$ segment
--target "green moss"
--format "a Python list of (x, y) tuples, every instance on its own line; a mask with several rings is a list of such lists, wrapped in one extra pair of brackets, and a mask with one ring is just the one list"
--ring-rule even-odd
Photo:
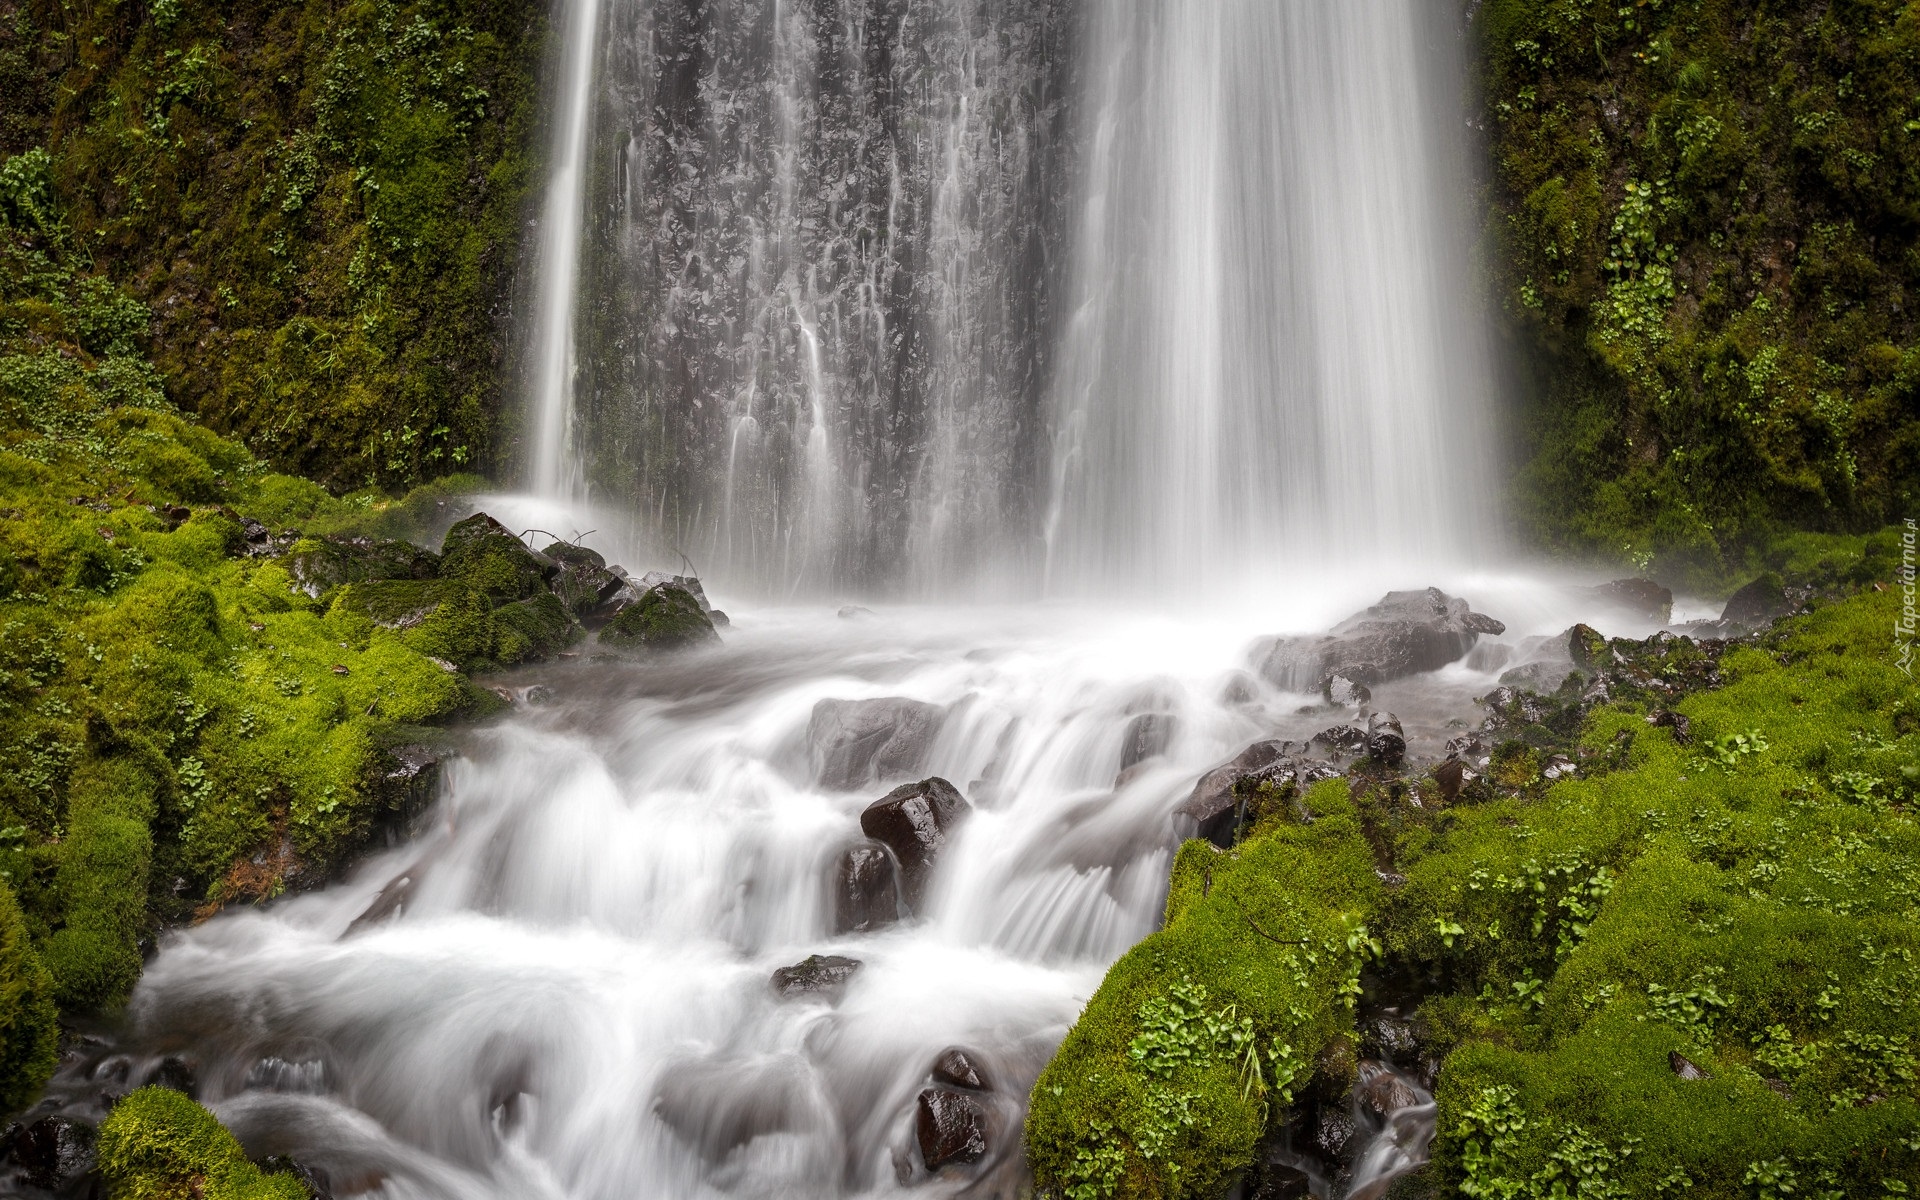
[(1373, 862), (1344, 781), (1329, 781), (1306, 796), (1313, 823), (1295, 826), (1280, 814), (1263, 820), (1250, 839), (1227, 855), (1198, 840), (1184, 844), (1174, 867), (1166, 925), (1116, 963), (1033, 1090), (1026, 1130), (1029, 1155), (1039, 1189), (1072, 1197), (1213, 1195), (1252, 1161), (1256, 1142), (1282, 1119), (1296, 1089), (1305, 1088), (1327, 1049), (1350, 1032), (1360, 970), (1375, 946), (1366, 928), (1381, 898)]
[(266, 1174), (248, 1161), (240, 1145), (212, 1114), (181, 1093), (155, 1086), (136, 1090), (118, 1103), (99, 1129), (98, 1158), (108, 1200), (173, 1200), (190, 1195), (207, 1200), (307, 1200), (310, 1192), (291, 1174)]
[(651, 650), (676, 650), (718, 641), (718, 635), (711, 621), (688, 590), (672, 584), (660, 584), (646, 592), (638, 602), (622, 610), (600, 631), (599, 638), (602, 644), (618, 648), (636, 647)]
[(1663, 0), (1632, 5), (1556, 0), (1489, 0), (1478, 17), (1493, 156), (1489, 258), (1515, 342), (1530, 358), (1517, 510), (1542, 544), (1638, 562), (1696, 586), (1726, 584), (1725, 573), (1752, 575), (1747, 557), (1791, 529), (1862, 533), (1912, 513), (1920, 502), (1920, 415), (1914, 386), (1920, 346), (1912, 297), (1919, 278), (1920, 150), (1908, 125), (1920, 115), (1920, 20), (1901, 0), (1797, 1), (1759, 6), (1734, 0)]
[(90, 1011), (119, 1005), (130, 992), (141, 968), (139, 937), (147, 929), (146, 902), (153, 847), (150, 826), (157, 813), (154, 780), (131, 756), (85, 762), (69, 784), (65, 837), (58, 846), (54, 884), (61, 923), (45, 946), (44, 956), (63, 1010)]
[[(1617, 766), (1520, 798), (1449, 810), (1401, 838), (1398, 869), (1407, 876), (1381, 922), (1389, 956), (1442, 988), (1424, 1010), (1441, 1041), (1457, 1045), (1441, 1070), (1442, 1178), (1470, 1195), (1549, 1196), (1555, 1179), (1598, 1195), (1655, 1195), (1685, 1187), (1689, 1196), (1884, 1195), (1883, 1184), (1920, 1181), (1920, 1049), (1912, 997), (1920, 990), (1920, 835), (1910, 811), (1920, 791), (1912, 687), (1894, 663), (1895, 596), (1870, 592), (1786, 624), (1765, 648), (1734, 648), (1719, 661), (1724, 685), (1681, 702), (1693, 736), (1684, 746), (1631, 710), (1603, 709), (1591, 717), (1581, 742), (1596, 757), (1627, 747)], [(1708, 1073), (1705, 1079), (1682, 1078), (1675, 1054)]]
[[(440, 0), (400, 4), (311, 0), (295, 5), (232, 4), (189, 8), (170, 21), (108, 9), (72, 12), (40, 2), (7, 10), (0, 59), (13, 135), (38, 137), (41, 150), (0, 139), (0, 157), (14, 156), (0, 191), (0, 215), (30, 238), (13, 249), (57, 261), (60, 249), (85, 246), (85, 267), (48, 294), (0, 298), (0, 315), (30, 316), (47, 336), (131, 364), (144, 346), (156, 367), (128, 384), (175, 400), (277, 464), (339, 487), (398, 486), (496, 458), (504, 323), (496, 319), (517, 261), (516, 236), (532, 176), (528, 158), (545, 9), (535, 4)], [(208, 483), (175, 449), (156, 448), (151, 466), (202, 492)], [(31, 120), (16, 125), (14, 96), (38, 97)], [(44, 361), (39, 374), (71, 381), (73, 372)]]
[(55, 984), (30, 943), (28, 929), (11, 889), (0, 881), (0, 1110), (15, 1112), (25, 1107), (52, 1073), (57, 1060), (59, 1031), (53, 993)]
[(442, 549), (441, 576), (484, 594), (496, 602), (513, 602), (545, 593), (545, 580), (552, 572), (551, 564), (535, 554), (521, 540), (483, 512), (454, 524), (447, 532)]

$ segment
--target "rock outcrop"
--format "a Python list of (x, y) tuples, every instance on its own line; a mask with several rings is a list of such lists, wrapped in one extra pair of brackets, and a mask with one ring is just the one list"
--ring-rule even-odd
[(829, 790), (854, 791), (871, 784), (912, 777), (921, 770), (947, 712), (938, 705), (896, 697), (859, 700), (827, 699), (815, 703), (807, 733), (816, 784)]
[(1391, 592), (1375, 605), (1339, 623), (1327, 635), (1272, 638), (1256, 648), (1254, 659), (1258, 671), (1276, 687), (1294, 692), (1327, 694), (1336, 676), (1345, 681), (1345, 689), (1370, 688), (1387, 681), (1438, 669), (1467, 655), (1481, 635), (1504, 633), (1504, 623), (1471, 610), (1467, 602), (1431, 588), (1421, 591)]
[(971, 806), (950, 782), (936, 777), (899, 787), (865, 809), (860, 818), (863, 833), (890, 849), (899, 866), (901, 897), (909, 909), (918, 911), (932, 867), (949, 840), (953, 829), (971, 813)]

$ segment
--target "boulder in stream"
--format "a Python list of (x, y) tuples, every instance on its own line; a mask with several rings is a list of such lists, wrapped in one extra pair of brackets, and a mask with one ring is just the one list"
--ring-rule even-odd
[(443, 545), (439, 572), (442, 579), (454, 580), (484, 594), (497, 603), (526, 599), (546, 592), (546, 580), (558, 572), (559, 566), (553, 559), (532, 549), (484, 511), (454, 524), (447, 532)]
[(1390, 592), (1378, 603), (1342, 621), (1326, 635), (1281, 637), (1268, 640), (1255, 650), (1256, 667), (1267, 680), (1285, 691), (1326, 694), (1335, 675), (1347, 681), (1346, 686), (1371, 688), (1383, 682), (1441, 668), (1467, 655), (1481, 634), (1503, 634), (1505, 624), (1472, 610), (1466, 601), (1430, 588), (1420, 591)]
[(833, 883), (835, 934), (876, 931), (899, 920), (899, 889), (895, 861), (885, 845), (869, 839), (845, 850), (836, 862)]
[(1122, 774), (1143, 761), (1164, 754), (1178, 730), (1179, 717), (1168, 713), (1144, 713), (1131, 718), (1123, 734), (1120, 770)]
[(891, 850), (899, 865), (902, 897), (909, 908), (917, 911), (935, 860), (944, 848), (953, 829), (971, 812), (971, 806), (951, 783), (936, 777), (900, 786), (864, 810), (860, 818), (862, 831)]
[(1404, 730), (1398, 718), (1390, 713), (1375, 713), (1369, 719), (1365, 745), (1368, 755), (1377, 762), (1388, 767), (1398, 767), (1404, 759), (1407, 747)]
[(1770, 573), (1758, 577), (1735, 592), (1729, 599), (1720, 618), (1722, 623), (1753, 629), (1761, 628), (1792, 610), (1780, 576)]
[(603, 610), (627, 582), (610, 569), (600, 554), (586, 547), (564, 542), (556, 542), (545, 547), (543, 552), (558, 564), (558, 569), (548, 585), (569, 613), (590, 627), (598, 627), (614, 615)]
[(1671, 590), (1651, 580), (1642, 578), (1630, 578), (1617, 580), (1584, 589), (1585, 595), (1603, 607), (1644, 620), (1654, 621), (1663, 624), (1671, 620), (1673, 597)]
[(7, 1144), (7, 1159), (25, 1175), (25, 1181), (33, 1187), (55, 1192), (66, 1190), (94, 1169), (96, 1132), (92, 1126), (63, 1116), (46, 1116), (12, 1132)]
[(821, 995), (831, 1000), (842, 994), (848, 982), (863, 966), (862, 960), (836, 955), (812, 955), (798, 963), (777, 969), (772, 973), (771, 982), (775, 991), (783, 998), (811, 995)]
[(1174, 810), (1176, 816), (1190, 819), (1197, 824), (1196, 835), (1223, 846), (1231, 846), (1239, 801), (1236, 786), (1255, 773), (1280, 762), (1289, 747), (1288, 743), (1277, 740), (1263, 740), (1247, 746), (1233, 759), (1207, 772), (1197, 781), (1191, 795)]
[(637, 602), (619, 610), (602, 629), (599, 636), (600, 644), (617, 648), (635, 648), (653, 651), (681, 650), (719, 642), (719, 637), (712, 622), (691, 591), (675, 583), (662, 583), (645, 591)]
[(978, 1101), (966, 1092), (945, 1088), (927, 1088), (919, 1094), (917, 1106), (916, 1134), (923, 1161), (930, 1172), (950, 1164), (968, 1164), (979, 1161), (987, 1152), (986, 1116)]
[(873, 784), (911, 777), (922, 768), (947, 712), (940, 706), (895, 696), (860, 700), (824, 699), (815, 704), (806, 734), (817, 784), (830, 790), (851, 791)]
[(991, 1090), (990, 1078), (972, 1054), (958, 1047), (949, 1047), (936, 1058), (932, 1071), (933, 1078), (938, 1082), (966, 1089), (980, 1091)]

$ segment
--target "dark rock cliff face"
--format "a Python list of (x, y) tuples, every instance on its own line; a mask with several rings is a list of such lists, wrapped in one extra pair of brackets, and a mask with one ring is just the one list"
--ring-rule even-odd
[(1013, 6), (981, 0), (839, 0), (780, 6), (723, 2), (614, 0), (606, 12), (582, 265), (577, 406), (589, 480), (655, 513), (687, 549), (746, 574), (823, 583), (898, 582), (909, 542), (954, 573), (1027, 540), (1045, 447), (1037, 414), (1048, 375), (1069, 152), (1067, 98), (1078, 3), (1056, 0)]

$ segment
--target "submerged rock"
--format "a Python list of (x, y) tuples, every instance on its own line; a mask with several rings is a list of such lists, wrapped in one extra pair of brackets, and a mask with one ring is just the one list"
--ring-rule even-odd
[(971, 806), (950, 782), (936, 777), (901, 786), (868, 807), (860, 816), (862, 831), (890, 849), (899, 865), (902, 897), (908, 908), (917, 911), (935, 860), (944, 848), (952, 831), (971, 811)]
[(48, 1116), (35, 1121), (14, 1133), (7, 1151), (8, 1160), (23, 1172), (29, 1185), (50, 1191), (65, 1190), (94, 1169), (96, 1132), (92, 1126), (63, 1116)]
[(899, 920), (899, 889), (895, 861), (884, 844), (871, 840), (848, 848), (837, 860), (834, 876), (835, 934), (875, 931)]
[(949, 1047), (936, 1058), (931, 1074), (936, 1081), (971, 1090), (992, 1090), (987, 1074), (966, 1050), (956, 1047)]
[(1258, 670), (1267, 680), (1285, 691), (1327, 694), (1334, 676), (1363, 687), (1438, 669), (1467, 655), (1480, 635), (1504, 633), (1504, 623), (1472, 611), (1467, 602), (1431, 588), (1421, 591), (1391, 592), (1375, 605), (1339, 623), (1327, 635), (1283, 637), (1270, 640), (1255, 652)]
[(860, 700), (826, 699), (815, 703), (807, 733), (817, 785), (832, 790), (853, 791), (871, 784), (909, 777), (920, 771), (947, 712), (938, 705), (896, 697)]
[(1178, 730), (1179, 717), (1166, 713), (1148, 713), (1135, 716), (1129, 722), (1123, 735), (1120, 771), (1124, 772), (1145, 760), (1164, 754)]
[(987, 1151), (986, 1120), (984, 1111), (973, 1097), (963, 1092), (942, 1088), (930, 1088), (920, 1092), (917, 1105), (916, 1134), (923, 1161), (930, 1172), (950, 1164), (968, 1164), (979, 1161)]
[(644, 592), (638, 603), (622, 609), (602, 629), (599, 635), (601, 644), (617, 648), (637, 648), (655, 651), (681, 650), (718, 642), (719, 638), (712, 622), (700, 606), (694, 594), (677, 584), (663, 583)]
[(835, 955), (812, 955), (796, 964), (776, 969), (771, 975), (771, 985), (783, 999), (805, 995), (821, 995), (835, 1000), (843, 993), (848, 981), (864, 966), (861, 960)]

